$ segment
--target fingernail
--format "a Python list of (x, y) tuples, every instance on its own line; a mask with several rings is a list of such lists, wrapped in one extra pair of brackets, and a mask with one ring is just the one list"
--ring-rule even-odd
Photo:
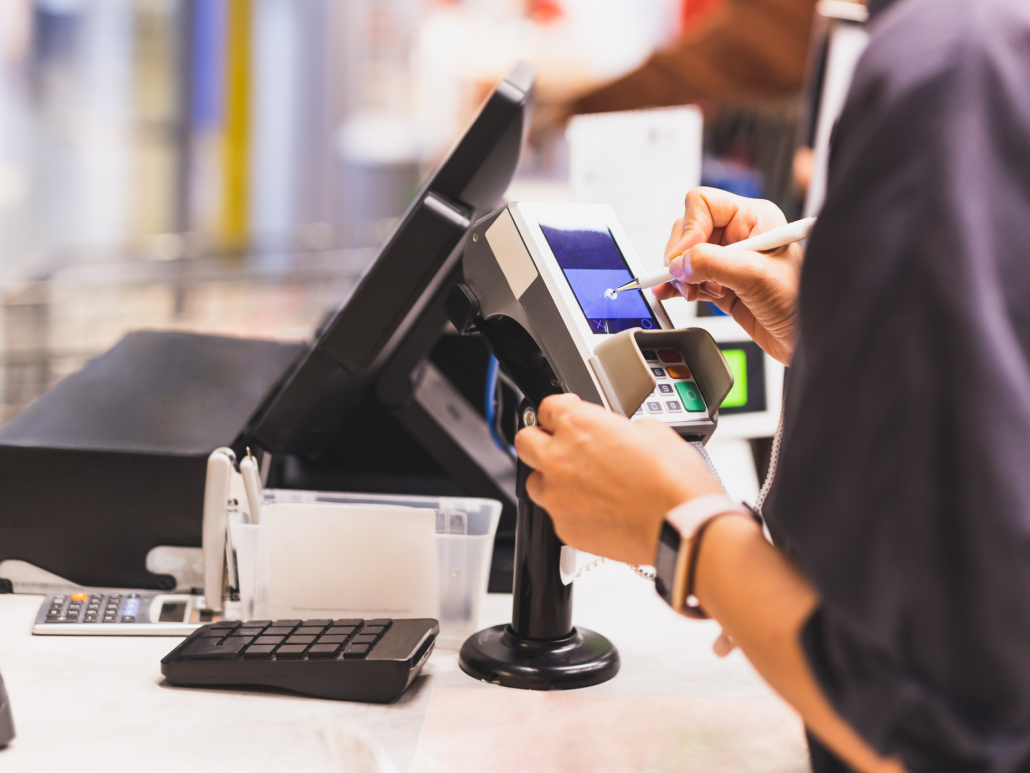
[(685, 262), (683, 256), (678, 256), (668, 263), (668, 267), (670, 274), (674, 277), (679, 278), (683, 278), (684, 266)]

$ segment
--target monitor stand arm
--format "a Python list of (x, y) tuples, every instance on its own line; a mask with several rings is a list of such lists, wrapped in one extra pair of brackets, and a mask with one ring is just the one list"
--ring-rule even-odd
[[(540, 690), (580, 688), (604, 682), (616, 676), (620, 665), (619, 655), (614, 645), (602, 635), (572, 625), (572, 585), (563, 583), (560, 576), (560, 558), (562, 543), (555, 533), (553, 523), (547, 512), (533, 503), (526, 494), (525, 481), (533, 471), (519, 459), (518, 466), (518, 507), (515, 550), (514, 596), (512, 622), (483, 630), (470, 637), (460, 649), (459, 664), (463, 671), (480, 680), (508, 687)], [(536, 412), (527, 400), (520, 409), (520, 427), (536, 424)]]

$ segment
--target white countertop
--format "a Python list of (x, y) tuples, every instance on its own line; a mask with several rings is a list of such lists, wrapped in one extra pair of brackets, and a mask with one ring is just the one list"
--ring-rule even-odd
[[(43, 596), (4, 595), (0, 597), (0, 669), (8, 690), (18, 737), (0, 753), (0, 769), (5, 773), (64, 771), (246, 771), (250, 773), (298, 771), (309, 773), (334, 770), (323, 734), (336, 723), (347, 722), (364, 727), (376, 737), (400, 771), (407, 771), (412, 763), (433, 687), (506, 689), (477, 682), (459, 670), (456, 650), (436, 649), (422, 673), (398, 703), (388, 706), (328, 701), (258, 690), (175, 688), (164, 683), (159, 662), (180, 640), (166, 637), (78, 637), (32, 636), (29, 631)], [(577, 580), (574, 597), (574, 623), (604, 634), (618, 646), (622, 671), (611, 681), (582, 691), (611, 695), (686, 697), (732, 700), (778, 700), (738, 651), (721, 661), (710, 650), (719, 629), (712, 623), (687, 620), (674, 614), (647, 583), (619, 564), (606, 564)], [(511, 595), (488, 595), (480, 618), (483, 627), (510, 620)]]

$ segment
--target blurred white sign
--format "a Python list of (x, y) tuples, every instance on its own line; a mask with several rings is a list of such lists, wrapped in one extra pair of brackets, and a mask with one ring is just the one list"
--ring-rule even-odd
[[(701, 182), (703, 118), (698, 107), (682, 107), (578, 116), (570, 121), (567, 131), (571, 183), (574, 201), (610, 205), (616, 213), (646, 270), (658, 269), (664, 264), (665, 250), (674, 222), (683, 215), (685, 194)], [(674, 324), (680, 326), (694, 314), (684, 300), (665, 303)]]

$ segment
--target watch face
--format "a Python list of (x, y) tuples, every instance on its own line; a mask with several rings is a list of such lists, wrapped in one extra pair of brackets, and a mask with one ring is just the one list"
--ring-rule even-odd
[(657, 592), (666, 602), (672, 605), (676, 567), (681, 541), (681, 535), (670, 523), (664, 522), (662, 528), (655, 561), (656, 578), (655, 583)]

